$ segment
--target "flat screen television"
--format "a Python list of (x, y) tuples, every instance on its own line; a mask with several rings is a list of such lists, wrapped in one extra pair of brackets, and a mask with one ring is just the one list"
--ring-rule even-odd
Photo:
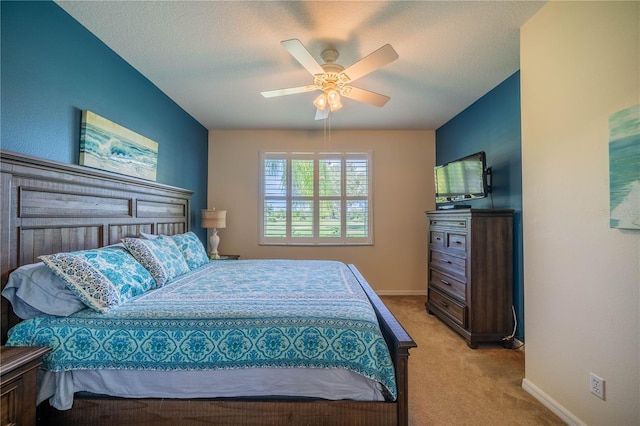
[(435, 167), (434, 170), (436, 199), (436, 203), (451, 203), (487, 197), (490, 191), (490, 186), (488, 180), (488, 176), (491, 170), (486, 167), (486, 157), (485, 152), (481, 151)]

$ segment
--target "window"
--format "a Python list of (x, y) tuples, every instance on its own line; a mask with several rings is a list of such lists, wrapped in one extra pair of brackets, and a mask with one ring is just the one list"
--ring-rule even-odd
[(371, 210), (372, 190), (371, 179), (371, 153), (323, 153), (263, 152), (260, 159), (260, 212), (261, 210), (259, 244), (312, 245), (373, 245)]

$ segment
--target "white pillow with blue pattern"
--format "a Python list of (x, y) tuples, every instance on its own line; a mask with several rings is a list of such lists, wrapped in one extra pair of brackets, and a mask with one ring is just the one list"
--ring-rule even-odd
[(182, 253), (172, 238), (168, 236), (160, 236), (155, 239), (127, 238), (121, 239), (125, 246), (138, 262), (144, 266), (150, 273), (156, 282), (156, 286), (160, 287), (174, 278), (184, 274), (190, 271), (189, 267)]
[(121, 247), (114, 246), (103, 248), (41, 256), (38, 258), (58, 276), (64, 281), (68, 288), (76, 294), (85, 305), (99, 312), (105, 312), (114, 307), (155, 287), (156, 282), (149, 272), (139, 263), (132, 256), (127, 250)]
[(190, 231), (186, 233), (174, 235), (172, 237), (181, 251), (191, 271), (194, 270), (209, 262), (209, 258), (202, 243), (195, 233)]

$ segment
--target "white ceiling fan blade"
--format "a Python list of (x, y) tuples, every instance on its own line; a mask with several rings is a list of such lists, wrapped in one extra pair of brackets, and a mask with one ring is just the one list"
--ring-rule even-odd
[(320, 74), (325, 74), (323, 69), (304, 46), (298, 39), (292, 39), (280, 42), (298, 62), (313, 75)]
[(384, 106), (390, 99), (390, 97), (373, 92), (363, 89), (351, 86), (345, 86), (341, 91), (341, 95), (347, 98), (353, 99), (357, 101), (362, 102), (380, 107)]
[(317, 87), (313, 85), (305, 85), (307, 86), (302, 86), (290, 88), (278, 89), (268, 91), (264, 91), (260, 92), (263, 96), (267, 98), (288, 95), (302, 93), (312, 91), (317, 89)]
[(386, 44), (377, 50), (359, 60), (359, 61), (348, 67), (341, 73), (347, 76), (348, 80), (346, 81), (353, 81), (387, 64), (397, 59), (399, 56), (390, 44)]
[(329, 114), (330, 108), (327, 106), (326, 105), (324, 109), (316, 108), (315, 120), (323, 120), (327, 118)]

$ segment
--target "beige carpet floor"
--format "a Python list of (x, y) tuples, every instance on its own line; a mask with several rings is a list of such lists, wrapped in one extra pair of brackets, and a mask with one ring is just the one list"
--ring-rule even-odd
[(425, 296), (385, 296), (381, 298), (417, 344), (418, 348), (410, 350), (409, 367), (409, 426), (438, 425), (564, 425), (558, 417), (521, 388), (525, 370), (524, 362), (526, 350), (506, 349), (499, 345), (480, 345), (478, 349), (470, 349), (462, 338), (434, 316), (427, 314), (424, 304)]

